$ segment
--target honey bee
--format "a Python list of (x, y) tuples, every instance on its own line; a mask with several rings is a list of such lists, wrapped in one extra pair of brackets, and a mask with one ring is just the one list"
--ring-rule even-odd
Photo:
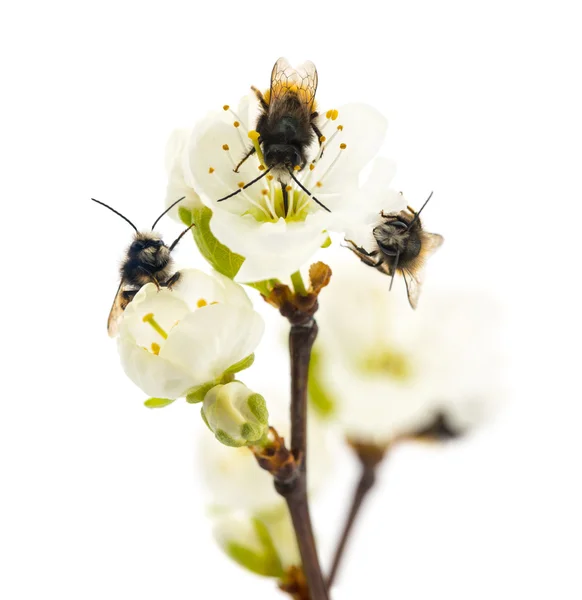
[(409, 302), (412, 308), (416, 309), (424, 277), (424, 267), (427, 260), (442, 244), (444, 239), (441, 235), (427, 232), (423, 230), (419, 216), (422, 211), (432, 197), (432, 193), (417, 213), (410, 207), (398, 213), (381, 214), (382, 221), (372, 230), (376, 248), (370, 252), (347, 239), (348, 248), (354, 252), (364, 263), (375, 268), (381, 272), (391, 276), (390, 291), (397, 272), (402, 275), (405, 283)]
[(171, 253), (181, 239), (195, 224), (185, 229), (168, 248), (159, 235), (152, 230), (161, 218), (172, 208), (185, 198), (183, 197), (172, 204), (156, 219), (150, 231), (139, 231), (129, 219), (108, 205), (98, 200), (90, 198), (95, 202), (104, 206), (122, 218), (136, 230), (132, 241), (120, 266), (120, 282), (109, 314), (107, 326), (109, 335), (113, 337), (117, 334), (120, 316), (142, 286), (152, 281), (158, 288), (165, 287), (171, 288), (178, 280), (180, 276), (180, 272), (174, 272), (172, 268), (173, 264)]
[[(279, 58), (272, 69), (270, 88), (264, 94), (253, 85), (251, 88), (259, 100), (260, 112), (255, 128), (259, 136), (257, 142), (263, 153), (266, 169), (260, 176), (241, 188), (218, 201), (223, 201), (239, 193), (272, 171), (280, 182), (286, 213), (288, 204), (288, 194), (286, 186), (289, 177), (318, 204), (327, 211), (331, 212), (301, 184), (295, 175), (295, 171), (301, 171), (308, 162), (307, 151), (316, 138), (321, 145), (324, 139), (317, 125), (318, 112), (316, 111), (315, 98), (318, 82), (317, 67), (310, 61), (306, 61), (295, 70), (285, 58)], [(251, 156), (257, 152), (257, 146), (253, 145), (233, 170), (237, 172), (241, 165)]]

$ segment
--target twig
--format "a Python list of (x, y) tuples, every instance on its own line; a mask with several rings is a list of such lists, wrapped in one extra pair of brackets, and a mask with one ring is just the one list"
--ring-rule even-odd
[(382, 461), (387, 449), (376, 446), (365, 444), (351, 443), (351, 445), (358, 457), (361, 465), (361, 471), (360, 478), (354, 492), (352, 503), (346, 519), (340, 539), (338, 543), (330, 571), (327, 581), (328, 590), (332, 587), (338, 571), (357, 517), (362, 507), (364, 500), (370, 491), (375, 486), (377, 467)]
[(282, 480), (275, 475), (275, 487), (278, 493), (286, 499), (295, 531), (301, 556), (303, 569), (311, 595), (311, 600), (329, 600), (328, 592), (319, 562), (311, 521), (307, 496), (307, 384), (309, 364), (312, 346), (316, 338), (318, 329), (315, 320), (311, 317), (303, 323), (292, 325), (290, 333), (291, 381), (291, 451), (298, 465), (297, 478)]

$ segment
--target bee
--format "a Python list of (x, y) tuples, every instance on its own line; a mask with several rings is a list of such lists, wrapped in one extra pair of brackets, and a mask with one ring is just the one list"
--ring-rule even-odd
[[(250, 87), (258, 98), (260, 112), (255, 128), (259, 136), (257, 142), (263, 153), (266, 170), (258, 177), (243, 187), (218, 201), (223, 201), (239, 193), (272, 171), (280, 182), (286, 213), (288, 205), (288, 194), (286, 186), (289, 177), (318, 204), (327, 211), (331, 212), (305, 188), (295, 176), (295, 172), (303, 169), (308, 162), (307, 151), (316, 138), (321, 146), (324, 138), (317, 124), (318, 112), (316, 111), (315, 96), (318, 84), (318, 77), (316, 67), (311, 61), (306, 61), (295, 70), (285, 58), (279, 58), (272, 69), (270, 89), (264, 94), (254, 86)], [(257, 145), (252, 146), (234, 169), (236, 173), (242, 164), (251, 156), (257, 152)]]
[(424, 277), (424, 267), (427, 260), (444, 242), (444, 238), (440, 235), (424, 231), (419, 216), (422, 211), (432, 197), (432, 191), (429, 197), (417, 213), (410, 207), (398, 213), (380, 213), (382, 220), (379, 224), (375, 226), (372, 232), (376, 248), (370, 252), (347, 239), (348, 246), (364, 263), (375, 268), (381, 272), (391, 276), (390, 289), (391, 291), (395, 273), (401, 274), (405, 283), (409, 302), (412, 308), (416, 309)]
[(173, 264), (171, 253), (181, 239), (194, 225), (193, 224), (181, 233), (175, 241), (168, 247), (157, 233), (153, 231), (159, 220), (172, 208), (185, 198), (183, 197), (172, 204), (156, 219), (150, 231), (139, 231), (131, 221), (116, 210), (101, 201), (91, 198), (95, 202), (104, 206), (122, 218), (136, 230), (132, 241), (120, 266), (120, 282), (109, 314), (107, 326), (109, 335), (113, 337), (117, 334), (120, 316), (142, 286), (152, 281), (158, 288), (163, 287), (171, 288), (179, 279), (181, 273), (173, 271)]

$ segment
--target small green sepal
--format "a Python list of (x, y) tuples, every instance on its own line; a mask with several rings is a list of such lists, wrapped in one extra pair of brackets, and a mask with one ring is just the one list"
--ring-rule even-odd
[(176, 399), (158, 398), (150, 398), (144, 402), (144, 405), (149, 408), (155, 409), (156, 408), (162, 408), (167, 406), (173, 403)]

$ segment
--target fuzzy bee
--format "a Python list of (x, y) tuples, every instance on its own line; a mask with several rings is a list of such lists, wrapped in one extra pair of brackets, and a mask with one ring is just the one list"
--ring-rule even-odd
[(168, 207), (156, 220), (152, 226), (151, 231), (139, 231), (129, 219), (108, 205), (98, 200), (92, 198), (93, 201), (106, 207), (129, 223), (135, 231), (132, 241), (120, 266), (120, 282), (109, 314), (107, 326), (109, 335), (113, 337), (117, 334), (120, 317), (127, 306), (142, 286), (151, 282), (158, 286), (171, 288), (179, 279), (181, 273), (173, 271), (173, 264), (171, 253), (185, 233), (189, 231), (193, 225), (184, 230), (172, 244), (168, 247), (153, 229), (161, 218), (172, 208), (185, 198), (181, 198)]
[(375, 268), (381, 272), (391, 276), (390, 290), (396, 273), (402, 274), (406, 287), (409, 303), (414, 310), (417, 306), (424, 277), (424, 268), (426, 261), (442, 244), (444, 239), (441, 235), (427, 232), (423, 230), (419, 215), (432, 197), (432, 193), (417, 213), (410, 207), (398, 213), (381, 214), (382, 221), (373, 228), (373, 236), (376, 248), (370, 252), (347, 239), (348, 247), (366, 264)]
[[(288, 204), (286, 183), (290, 178), (319, 205), (329, 212), (329, 209), (313, 196), (296, 178), (294, 172), (302, 170), (308, 162), (307, 151), (316, 138), (321, 145), (324, 139), (317, 125), (318, 114), (316, 110), (315, 98), (318, 82), (317, 67), (310, 61), (306, 61), (295, 70), (285, 58), (279, 58), (272, 69), (270, 87), (264, 94), (253, 86), (251, 88), (259, 100), (260, 112), (255, 128), (259, 136), (257, 140), (264, 157), (266, 169), (261, 175), (240, 189), (217, 201), (223, 201), (239, 193), (272, 171), (280, 182), (286, 212)], [(250, 156), (257, 152), (257, 146), (253, 145), (236, 166), (235, 173)]]

